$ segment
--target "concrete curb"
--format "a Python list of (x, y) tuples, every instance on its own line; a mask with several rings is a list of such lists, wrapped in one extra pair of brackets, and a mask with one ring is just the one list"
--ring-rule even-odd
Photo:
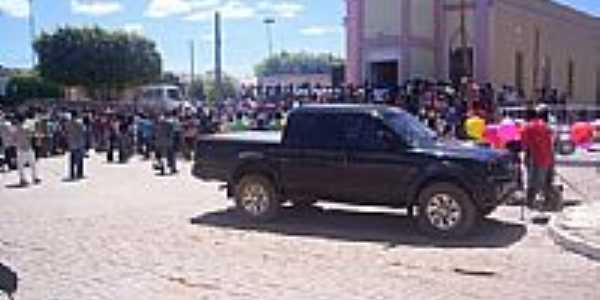
[(552, 218), (548, 227), (548, 232), (555, 242), (564, 248), (568, 250), (587, 257), (593, 260), (600, 262), (600, 245), (585, 240), (568, 232), (568, 230), (562, 229), (559, 224), (560, 214)]

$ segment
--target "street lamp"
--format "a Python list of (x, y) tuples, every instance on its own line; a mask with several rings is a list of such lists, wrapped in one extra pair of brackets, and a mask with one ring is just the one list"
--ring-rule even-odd
[(272, 57), (273, 55), (273, 41), (271, 25), (275, 24), (275, 19), (270, 17), (263, 19), (263, 23), (264, 23), (266, 27), (268, 43), (269, 53), (269, 57)]

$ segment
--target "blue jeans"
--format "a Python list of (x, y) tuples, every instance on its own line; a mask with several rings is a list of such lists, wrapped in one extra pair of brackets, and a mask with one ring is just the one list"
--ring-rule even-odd
[(70, 178), (73, 179), (79, 179), (83, 178), (84, 174), (84, 156), (85, 152), (83, 148), (78, 148), (80, 149), (72, 149), (70, 152)]

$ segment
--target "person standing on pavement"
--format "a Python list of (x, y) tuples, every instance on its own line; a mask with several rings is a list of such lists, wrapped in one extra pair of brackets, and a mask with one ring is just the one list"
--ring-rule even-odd
[(108, 145), (107, 146), (107, 162), (112, 163), (114, 160), (114, 154), (119, 139), (118, 135), (119, 131), (119, 123), (117, 119), (114, 115), (109, 115), (107, 118), (106, 128), (105, 128), (107, 136)]
[(69, 175), (71, 180), (83, 179), (84, 175), (84, 160), (86, 144), (86, 131), (82, 120), (78, 118), (77, 114), (73, 112), (66, 124), (66, 132), (68, 145), (70, 154), (69, 163)]
[(25, 174), (25, 167), (28, 166), (31, 168), (31, 181), (35, 184), (39, 184), (41, 181), (38, 175), (36, 165), (35, 155), (33, 150), (32, 141), (34, 133), (35, 121), (29, 119), (22, 115), (17, 115), (17, 123), (14, 130), (14, 140), (17, 151), (17, 166), (20, 180), (19, 185), (24, 188), (30, 184), (26, 179)]
[(6, 154), (6, 149), (9, 147), (10, 143), (8, 140), (10, 138), (9, 135), (9, 129), (11, 126), (9, 122), (5, 119), (5, 115), (1, 110), (0, 112), (0, 156), (3, 156), (3, 160), (0, 160), (0, 170), (4, 170), (3, 169), (7, 164), (8, 166), (8, 158)]
[(526, 154), (525, 160), (527, 171), (528, 186), (527, 191), (527, 205), (531, 208), (535, 208), (535, 201), (538, 194), (542, 192), (545, 202), (544, 209), (552, 210), (558, 208), (559, 203), (552, 203), (557, 200), (553, 197), (554, 158), (554, 153), (552, 135), (552, 131), (546, 123), (546, 112), (542, 109), (535, 110), (530, 108), (527, 113), (528, 122), (523, 129), (522, 138), (522, 142), (523, 148)]
[(120, 120), (118, 130), (118, 137), (119, 135), (118, 144), (118, 160), (120, 164), (124, 164), (128, 162), (130, 150), (132, 146), (130, 127), (130, 121), (128, 115), (123, 115), (119, 118)]
[(178, 173), (177, 167), (176, 162), (177, 164), (177, 153), (179, 152), (181, 141), (182, 131), (182, 127), (180, 122), (175, 111), (174, 111), (168, 121), (171, 125), (172, 131), (170, 146), (167, 151), (167, 163), (172, 175)]
[(171, 156), (170, 153), (174, 147), (174, 130), (172, 122), (164, 115), (161, 115), (156, 125), (155, 132), (155, 148), (156, 152), (157, 168), (160, 172), (161, 175), (165, 175), (165, 165), (164, 161), (165, 159), (169, 160), (169, 167), (171, 167), (171, 172), (175, 173), (176, 170), (172, 168), (170, 160)]
[(144, 159), (149, 160), (152, 149), (153, 124), (150, 118), (144, 115), (142, 115), (139, 120), (138, 129), (140, 137), (140, 146)]

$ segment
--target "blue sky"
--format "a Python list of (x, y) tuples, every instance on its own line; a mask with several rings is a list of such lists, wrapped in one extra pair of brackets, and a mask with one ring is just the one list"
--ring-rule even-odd
[[(196, 45), (196, 70), (205, 71), (212, 67), (213, 25), (211, 21), (212, 13), (215, 9), (221, 10), (224, 16), (224, 67), (226, 71), (238, 76), (251, 75), (252, 66), (266, 56), (268, 50), (266, 32), (262, 19), (267, 16), (276, 18), (276, 23), (273, 27), (274, 46), (275, 50), (331, 52), (337, 55), (344, 55), (344, 37), (342, 23), (345, 5), (343, 0), (34, 0), (33, 11), (36, 17), (37, 29), (51, 31), (58, 26), (96, 24), (105, 27), (137, 31), (156, 41), (163, 56), (166, 71), (187, 72), (189, 68), (189, 42), (193, 39)], [(29, 9), (28, 0), (0, 0), (0, 64), (9, 67), (23, 67), (29, 64), (30, 57), (27, 16)], [(559, 0), (593, 14), (600, 15), (600, 0)]]

